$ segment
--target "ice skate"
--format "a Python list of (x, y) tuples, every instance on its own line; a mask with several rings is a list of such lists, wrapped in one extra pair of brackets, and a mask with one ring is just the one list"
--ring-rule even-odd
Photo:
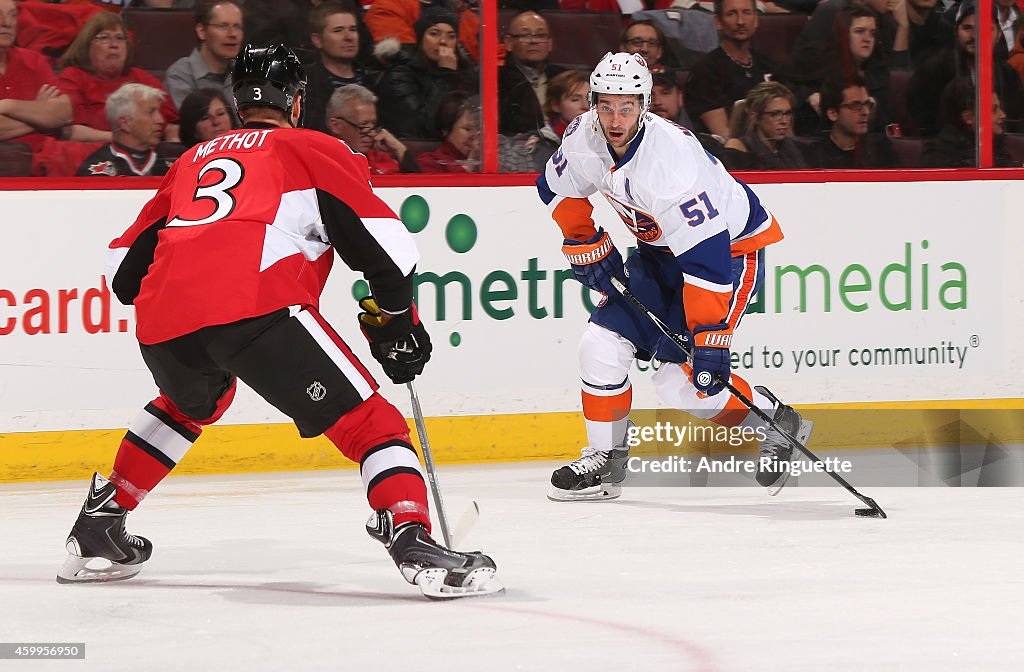
[[(150, 540), (125, 533), (125, 521), (128, 510), (113, 502), (118, 490), (115, 485), (98, 474), (94, 474), (89, 493), (66, 543), (68, 557), (57, 573), (57, 583), (107, 582), (128, 579), (139, 573), (143, 565), (153, 553)], [(90, 563), (99, 565), (90, 568)]]
[(403, 523), (396, 528), (393, 521), (393, 513), (385, 508), (372, 513), (366, 525), (367, 531), (372, 537), (383, 543), (405, 579), (418, 587), (428, 599), (443, 600), (465, 597), (494, 595), (504, 593), (504, 587), (495, 577), (496, 565), (490, 557), (479, 552), (463, 553), (446, 549), (431, 538), (422, 524), (414, 522)]
[[(792, 443), (769, 425), (765, 429), (765, 439), (760, 445), (756, 477), (756, 481), (767, 489), (770, 495), (777, 495), (785, 485), (791, 473), (788, 464), (792, 457), (794, 449)], [(770, 399), (775, 405), (773, 419), (780, 428), (806, 446), (813, 430), (813, 423), (802, 418), (800, 414), (791, 407), (784, 404), (768, 390), (760, 385), (754, 388)]]
[(621, 483), (625, 477), (625, 466), (628, 459), (628, 448), (625, 444), (625, 437), (634, 423), (629, 420), (622, 444), (609, 451), (598, 451), (586, 446), (581, 451), (581, 457), (553, 472), (548, 497), (551, 501), (578, 501), (614, 499), (621, 495)]

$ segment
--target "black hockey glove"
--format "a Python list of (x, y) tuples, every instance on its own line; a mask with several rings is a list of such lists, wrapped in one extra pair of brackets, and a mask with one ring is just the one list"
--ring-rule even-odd
[(429, 361), (432, 348), (428, 334), (420, 321), (414, 303), (406, 313), (395, 315), (388, 315), (382, 312), (371, 295), (359, 301), (359, 306), (364, 310), (358, 316), (361, 330), (369, 343), (372, 356), (379, 362), (387, 376), (397, 385), (410, 382), (423, 371), (425, 364)]

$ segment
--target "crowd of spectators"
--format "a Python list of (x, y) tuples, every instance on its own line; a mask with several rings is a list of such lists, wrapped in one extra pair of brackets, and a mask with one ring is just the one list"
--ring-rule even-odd
[[(232, 64), (244, 43), (286, 42), (304, 60), (308, 75), (304, 126), (336, 136), (367, 156), (372, 174), (427, 172), (464, 173), (481, 171), (480, 15), (476, 0), (281, 0), (0, 0), (0, 147), (31, 156), (31, 175), (162, 175), (174, 159), (191, 146), (239, 127), (230, 89)], [(567, 0), (499, 0), (501, 27), (498, 39), (498, 167), (503, 172), (537, 172), (557, 149), (566, 125), (589, 108), (589, 48), (642, 54), (654, 78), (650, 113), (693, 130), (706, 148), (731, 168), (758, 170), (837, 168), (964, 167), (977, 166), (977, 0), (675, 0), (605, 0), (598, 5)], [(992, 1), (993, 142), (996, 166), (1020, 166), (1024, 160), (1024, 25), (1023, 0)], [(158, 69), (135, 67), (134, 56), (155, 47), (132, 29), (134, 8), (192, 13), (192, 35), (177, 35), (180, 57)], [(594, 9), (610, 12), (612, 32), (588, 32), (573, 25)]]

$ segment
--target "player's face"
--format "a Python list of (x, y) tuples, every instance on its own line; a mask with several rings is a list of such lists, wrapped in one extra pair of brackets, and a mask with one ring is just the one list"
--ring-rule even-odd
[(436, 64), (440, 57), (440, 51), (442, 47), (450, 49), (455, 49), (457, 45), (457, 37), (455, 29), (451, 25), (444, 23), (438, 23), (428, 28), (424, 34), (421, 44), (421, 50), (426, 58)]
[(319, 44), (316, 45), (327, 58), (332, 60), (351, 61), (355, 59), (359, 49), (359, 37), (358, 26), (354, 15), (346, 13), (338, 13), (330, 16), (326, 19), (324, 30), (317, 36)]
[(764, 111), (760, 114), (756, 122), (758, 131), (763, 138), (777, 142), (789, 135), (792, 125), (793, 117), (792, 106), (787, 98), (778, 97), (772, 99), (766, 106)]
[(479, 121), (475, 113), (467, 110), (456, 122), (453, 128), (446, 138), (447, 140), (466, 156), (470, 156), (475, 154), (479, 143), (480, 135), (480, 126)]
[(508, 33), (505, 39), (505, 46), (519, 61), (529, 64), (537, 64), (545, 61), (549, 56), (552, 46), (552, 41), (547, 22), (541, 17), (533, 12), (515, 18), (509, 26)]
[(851, 23), (849, 31), (849, 40), (851, 53), (857, 60), (862, 61), (867, 60), (871, 55), (875, 47), (876, 41), (876, 20), (872, 17), (855, 17)]
[(663, 55), (663, 46), (654, 27), (644, 24), (638, 24), (629, 28), (624, 41), (620, 48), (624, 52), (632, 54), (637, 53), (641, 54), (649, 65), (657, 64)]
[(662, 118), (675, 122), (677, 119), (683, 104), (683, 95), (681, 90), (677, 87), (673, 87), (655, 84), (652, 90), (651, 107), (651, 112)]
[(7, 49), (14, 45), (16, 36), (17, 12), (18, 14), (17, 6), (13, 0), (0, 0), (0, 49)]
[(352, 100), (342, 109), (342, 116), (332, 118), (331, 126), (336, 135), (343, 140), (355, 151), (366, 154), (373, 147), (377, 134), (377, 113), (375, 105), (361, 100)]
[(621, 94), (599, 94), (597, 102), (597, 113), (602, 129), (609, 144), (616, 150), (625, 149), (636, 134), (638, 130), (641, 107), (641, 103), (638, 96)]
[(558, 101), (552, 104), (552, 109), (567, 123), (571, 121), (588, 110), (589, 106), (589, 84), (585, 83), (580, 83), (574, 88), (562, 95)]
[(197, 26), (197, 33), (207, 50), (218, 59), (225, 61), (235, 58), (238, 54), (244, 40), (242, 12), (236, 5), (228, 3), (214, 5), (208, 24), (201, 24)]
[(143, 100), (140, 94), (135, 95), (135, 114), (125, 122), (127, 132), (134, 140), (137, 148), (148, 148), (155, 147), (161, 141), (164, 124), (164, 120), (160, 112), (160, 101), (155, 99), (151, 100)]
[(758, 22), (753, 0), (724, 0), (721, 16), (715, 16), (715, 22), (722, 38), (737, 42), (745, 42), (753, 38)]
[(94, 73), (101, 78), (110, 79), (120, 76), (124, 70), (127, 58), (127, 35), (120, 29), (113, 28), (102, 30), (91, 41), (89, 51), (89, 60)]
[(223, 134), (232, 128), (231, 112), (221, 100), (214, 98), (211, 102), (206, 114), (196, 123), (196, 136), (202, 141), (206, 141)]

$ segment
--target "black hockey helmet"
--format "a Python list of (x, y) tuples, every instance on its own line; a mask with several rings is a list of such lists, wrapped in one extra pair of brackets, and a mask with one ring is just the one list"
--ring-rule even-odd
[(232, 75), (232, 87), (237, 109), (241, 110), (246, 107), (256, 105), (273, 107), (290, 116), (294, 102), (296, 97), (305, 93), (306, 77), (304, 68), (297, 56), (289, 48), (282, 44), (275, 44), (264, 47), (257, 47), (246, 43), (238, 55)]

